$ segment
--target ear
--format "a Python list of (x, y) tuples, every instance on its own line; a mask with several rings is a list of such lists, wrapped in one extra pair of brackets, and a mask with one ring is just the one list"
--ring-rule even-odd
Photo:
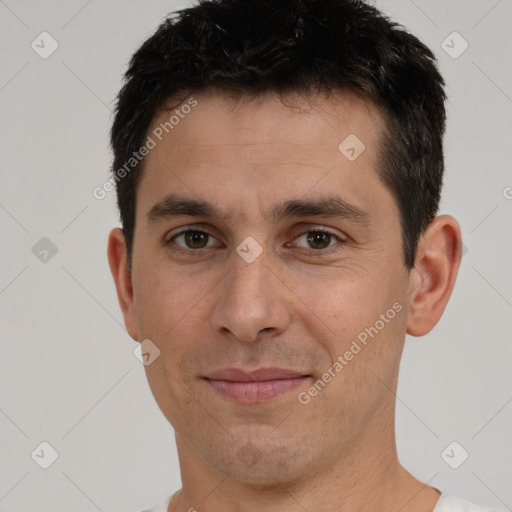
[(110, 233), (108, 241), (108, 259), (111, 271), (116, 287), (118, 300), (123, 314), (126, 327), (129, 334), (135, 341), (138, 341), (138, 332), (134, 306), (134, 299), (131, 274), (128, 270), (127, 261), (127, 255), (125, 239), (123, 232), (118, 228), (114, 228)]
[(453, 289), (456, 279), (462, 255), (462, 240), (459, 224), (453, 217), (446, 215), (435, 217), (419, 241), (414, 267), (411, 272), (409, 283), (409, 309), (407, 323), (407, 333), (414, 336), (421, 336), (426, 334), (437, 324), (443, 313)]

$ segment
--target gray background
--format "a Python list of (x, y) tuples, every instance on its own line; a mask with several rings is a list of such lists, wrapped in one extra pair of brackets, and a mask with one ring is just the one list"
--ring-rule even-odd
[[(0, 509), (12, 511), (124, 511), (141, 509), (181, 486), (173, 432), (154, 402), (142, 366), (132, 353), (136, 345), (125, 332), (105, 254), (108, 230), (118, 223), (113, 192), (100, 202), (91, 193), (107, 179), (111, 156), (107, 141), (113, 103), (130, 55), (170, 11), (188, 4), (171, 1), (44, 1), (0, 0), (0, 130), (1, 152), (0, 222), (2, 237), (0, 277)], [(400, 459), (418, 478), (471, 500), (503, 510), (512, 510), (512, 393), (511, 374), (512, 290), (511, 255), (512, 174), (511, 170), (512, 68), (510, 64), (512, 0), (447, 1), (387, 0), (376, 4), (419, 36), (438, 56), (449, 94), (446, 145), (447, 174), (441, 211), (458, 217), (467, 249), (453, 296), (443, 319), (429, 336), (408, 339), (402, 363), (397, 406), (397, 434)], [(42, 31), (48, 31), (60, 46), (48, 59), (42, 59), (30, 46)], [(440, 454), (454, 440), (470, 454), (458, 469), (451, 469)], [(58, 452), (58, 458), (47, 470), (40, 467), (30, 455), (45, 440)], [(469, 48), (456, 59), (448, 55), (440, 44), (455, 30), (469, 43)], [(45, 242), (33, 248), (45, 236), (58, 248), (41, 262)], [(448, 39), (452, 54), (462, 48), (460, 39)], [(450, 460), (460, 459), (462, 451), (457, 446)], [(39, 462), (50, 454), (39, 448)]]

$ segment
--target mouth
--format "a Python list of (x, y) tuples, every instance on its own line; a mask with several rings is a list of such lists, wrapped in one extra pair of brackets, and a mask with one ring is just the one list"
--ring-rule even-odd
[(267, 401), (289, 392), (295, 389), (312, 376), (291, 370), (280, 368), (261, 368), (250, 372), (235, 368), (227, 368), (213, 372), (204, 379), (214, 391), (237, 402), (244, 403), (258, 403)]

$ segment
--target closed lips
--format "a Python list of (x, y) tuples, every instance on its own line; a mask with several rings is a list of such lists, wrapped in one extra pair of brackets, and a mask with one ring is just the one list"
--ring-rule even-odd
[(268, 367), (269, 368), (261, 368), (250, 371), (246, 371), (236, 368), (227, 368), (215, 371), (204, 378), (211, 380), (220, 380), (241, 382), (268, 381), (275, 380), (290, 379), (307, 376), (307, 374), (288, 369)]
[(241, 403), (260, 403), (284, 394), (294, 389), (298, 386), (310, 376), (302, 373), (291, 370), (279, 368), (262, 368), (249, 372), (234, 368), (226, 368), (226, 369), (215, 371), (205, 378), (214, 390), (224, 396)]

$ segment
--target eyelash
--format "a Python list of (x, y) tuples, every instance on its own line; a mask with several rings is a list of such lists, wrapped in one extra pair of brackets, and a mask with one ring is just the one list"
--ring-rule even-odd
[[(309, 250), (310, 254), (317, 256), (320, 256), (341, 250), (338, 246), (347, 241), (338, 235), (322, 227), (316, 227), (302, 231), (295, 236), (294, 240), (304, 235), (314, 233), (324, 233), (333, 237), (337, 240), (337, 243), (324, 249), (311, 249), (301, 248), (304, 250)], [(194, 229), (194, 227), (189, 227), (181, 231), (180, 231), (164, 242), (165, 245), (169, 247), (174, 251), (190, 253), (192, 252), (201, 253), (202, 251), (210, 249), (210, 247), (206, 247), (197, 249), (189, 248), (184, 248), (180, 246), (176, 247), (171, 247), (172, 242), (178, 237), (187, 233), (199, 233), (207, 235), (207, 236), (215, 239), (215, 237), (206, 231), (199, 229)]]

